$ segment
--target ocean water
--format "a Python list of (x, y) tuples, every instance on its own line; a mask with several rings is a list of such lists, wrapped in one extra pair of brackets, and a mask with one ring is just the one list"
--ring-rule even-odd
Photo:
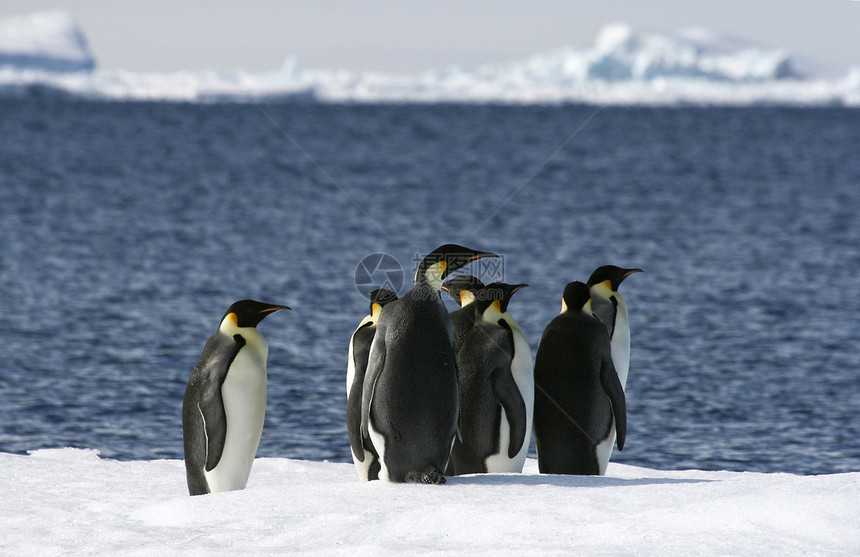
[(350, 462), (344, 415), (346, 352), (351, 333), (368, 309), (355, 284), (357, 266), (368, 254), (387, 253), (403, 268), (408, 289), (416, 259), (442, 243), (455, 242), (501, 254), (503, 267), (478, 269), (531, 285), (515, 295), (510, 307), (535, 349), (544, 325), (558, 312), (562, 287), (606, 263), (645, 269), (621, 286), (630, 311), (632, 335), (627, 444), (615, 461), (663, 469), (702, 468), (810, 474), (860, 470), (860, 156), (860, 110), (753, 106), (743, 108), (438, 105), (235, 104), (117, 103), (35, 98), (0, 102), (0, 453), (68, 446), (97, 449), (108, 459), (182, 458), (181, 403), (186, 382), (206, 340), (231, 302), (248, 297), (291, 305), (294, 310), (269, 316), (259, 327), (270, 345), (268, 413), (259, 455)]

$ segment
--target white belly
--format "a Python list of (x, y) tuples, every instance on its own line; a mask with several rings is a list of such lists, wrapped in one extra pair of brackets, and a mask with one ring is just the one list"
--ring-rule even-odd
[(353, 353), (353, 339), (351, 336), (348, 351), (347, 373), (346, 375), (346, 393), (348, 398), (354, 381), (355, 373), (355, 367)]
[[(379, 474), (379, 479), (383, 481), (390, 481), (389, 473), (385, 464), (384, 456), (385, 456), (385, 438), (373, 428), (372, 420), (368, 419), (368, 431), (370, 439), (379, 456), (380, 469)], [(371, 455), (366, 454), (365, 461), (368, 466)], [(367, 479), (367, 470), (364, 474), (364, 479)], [(361, 470), (359, 470), (359, 474), (361, 477)]]
[(221, 458), (216, 467), (211, 471), (204, 473), (211, 492), (216, 492), (243, 489), (246, 485), (261, 437), (265, 418), (267, 387), (265, 355), (246, 346), (237, 355), (222, 386), (221, 391), (227, 422), (226, 438)]
[(604, 476), (614, 447), (616, 436), (616, 432), (614, 420), (611, 429), (611, 430), (607, 438), (597, 444), (595, 451), (599, 470), (599, 475)]
[(500, 450), (498, 454), (492, 455), (485, 459), (485, 464), (488, 473), (498, 473), (521, 472), (524, 461), (519, 463), (519, 454), (513, 459), (508, 458), (508, 451), (510, 444), (510, 426), (504, 409), (502, 407), (499, 435), (499, 444)]
[(616, 317), (615, 329), (611, 341), (611, 350), (612, 360), (623, 389), (626, 389), (626, 383), (629, 369), (630, 353), (630, 332), (626, 307), (619, 305)]

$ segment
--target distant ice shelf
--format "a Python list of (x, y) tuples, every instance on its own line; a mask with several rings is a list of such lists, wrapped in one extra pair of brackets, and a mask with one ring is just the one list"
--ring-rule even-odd
[(0, 68), (7, 70), (52, 72), (68, 72), (91, 71), (96, 67), (95, 61), (90, 52), (83, 32), (73, 17), (64, 11), (49, 11), (0, 19)]
[(603, 27), (591, 48), (565, 47), (521, 60), (473, 67), (453, 66), (416, 75), (305, 69), (289, 57), (281, 68), (266, 72), (224, 72), (206, 71), (154, 73), (96, 70), (83, 34), (70, 15), (58, 11), (0, 21), (0, 96), (66, 95), (84, 99), (201, 102), (297, 101), (378, 103), (387, 102), (445, 102), (543, 104), (568, 103), (655, 105), (693, 104), (740, 105), (759, 103), (860, 106), (860, 66), (850, 69), (842, 79), (819, 78), (810, 64), (800, 61), (782, 49), (767, 48), (696, 26), (673, 32), (656, 32), (617, 22)]

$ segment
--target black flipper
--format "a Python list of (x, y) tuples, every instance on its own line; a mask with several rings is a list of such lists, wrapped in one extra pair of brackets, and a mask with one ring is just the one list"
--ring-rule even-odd
[(210, 471), (216, 467), (221, 458), (226, 439), (227, 423), (226, 415), (221, 394), (221, 387), (226, 379), (227, 371), (241, 348), (246, 344), (245, 339), (237, 333), (225, 351), (226, 364), (221, 367), (222, 373), (218, 380), (218, 388), (207, 390), (203, 395), (199, 403), (201, 412), (205, 420), (205, 427), (208, 444), (205, 470)]
[(513, 377), (510, 365), (514, 355), (514, 343), (513, 334), (506, 322), (500, 319), (499, 323), (505, 330), (505, 338), (508, 343), (507, 349), (499, 351), (497, 358), (496, 366), (493, 370), (491, 376), (491, 383), (494, 396), (502, 406), (505, 411), (510, 428), (510, 436), (508, 454), (508, 458), (514, 458), (520, 451), (524, 442), (526, 434), (527, 413), (526, 406), (518, 387)]
[(230, 366), (241, 348), (245, 345), (245, 339), (238, 334), (230, 338), (216, 332), (207, 342), (199, 360), (188, 382), (183, 401), (184, 450), (189, 491), (193, 495), (208, 493), (209, 489), (202, 471), (210, 471), (216, 467), (221, 457), (226, 437), (226, 416), (221, 395), (221, 389)]
[(361, 403), (361, 419), (360, 430), (362, 438), (369, 439), (369, 423), (371, 406), (374, 389), (383, 369), (385, 360), (385, 343), (384, 339), (385, 333), (384, 325), (378, 325), (376, 334), (373, 341), (369, 355), (367, 369), (363, 385)]
[(373, 337), (362, 343), (365, 336), (370, 332), (367, 328), (375, 326), (371, 321), (356, 330), (353, 336), (354, 380), (349, 393), (347, 405), (347, 425), (349, 440), (353, 453), (360, 462), (364, 461), (364, 451), (361, 433), (361, 418), (363, 385), (366, 373), (370, 346)]
[(508, 458), (514, 458), (522, 448), (525, 439), (526, 429), (526, 407), (509, 367), (497, 368), (492, 372), (491, 380), (493, 393), (495, 397), (504, 408), (510, 428), (510, 437), (508, 453)]
[(616, 434), (616, 441), (619, 451), (623, 449), (626, 433), (626, 400), (625, 395), (616, 371), (611, 359), (604, 358), (601, 369), (600, 375), (601, 385), (608, 396), (612, 405), (612, 410), (615, 422)]

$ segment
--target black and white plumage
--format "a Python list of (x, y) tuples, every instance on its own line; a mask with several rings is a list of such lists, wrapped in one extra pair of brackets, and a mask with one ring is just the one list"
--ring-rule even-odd
[(187, 483), (190, 495), (243, 489), (246, 485), (262, 433), (266, 406), (268, 344), (256, 328), (260, 321), (273, 312), (290, 308), (282, 305), (268, 304), (251, 300), (241, 300), (231, 305), (222, 318), (218, 330), (208, 340), (187, 385), (183, 402), (183, 437)]
[(562, 303), (562, 312), (549, 323), (544, 331), (536, 354), (534, 371), (536, 392), (535, 401), (534, 427), (540, 472), (557, 474), (604, 475), (610, 454), (605, 450), (613, 430), (617, 431), (617, 444), (620, 451), (623, 447), (626, 435), (626, 403), (624, 392), (612, 361), (610, 342), (606, 327), (591, 314), (589, 288), (583, 282), (572, 282), (565, 287)]
[(361, 409), (362, 391), (371, 345), (376, 332), (377, 322), (384, 306), (398, 297), (392, 290), (378, 289), (370, 292), (370, 314), (361, 321), (350, 340), (346, 382), (347, 400), (347, 427), (353, 460), (360, 478), (365, 481), (377, 479), (380, 468), (378, 456), (369, 439), (361, 436)]
[(460, 395), (460, 426), (452, 451), (448, 472), (452, 474), (522, 472), (531, 439), (534, 396), (534, 387), (531, 350), (521, 329), (506, 309), (514, 292), (528, 285), (518, 284), (493, 283), (477, 292), (472, 307), (474, 312), (473, 325), (465, 335), (457, 354)]
[(397, 300), (386, 305), (377, 322), (377, 330), (372, 343), (362, 394), (361, 435), (369, 437), (380, 458), (379, 479), (397, 482), (444, 483), (445, 479), (442, 473), (446, 468), (455, 434), (459, 405), (456, 365), (451, 320), (440, 296), (442, 282), (448, 274), (476, 259), (495, 255), (448, 243), (438, 248), (424, 258), (416, 271), (414, 288)]
[(622, 386), (626, 388), (630, 357), (630, 343), (631, 339), (627, 306), (623, 298), (618, 291), (620, 285), (625, 278), (634, 273), (643, 271), (637, 268), (622, 268), (612, 265), (597, 267), (587, 282), (592, 300), (591, 311), (607, 328), (610, 336), (613, 361)]

